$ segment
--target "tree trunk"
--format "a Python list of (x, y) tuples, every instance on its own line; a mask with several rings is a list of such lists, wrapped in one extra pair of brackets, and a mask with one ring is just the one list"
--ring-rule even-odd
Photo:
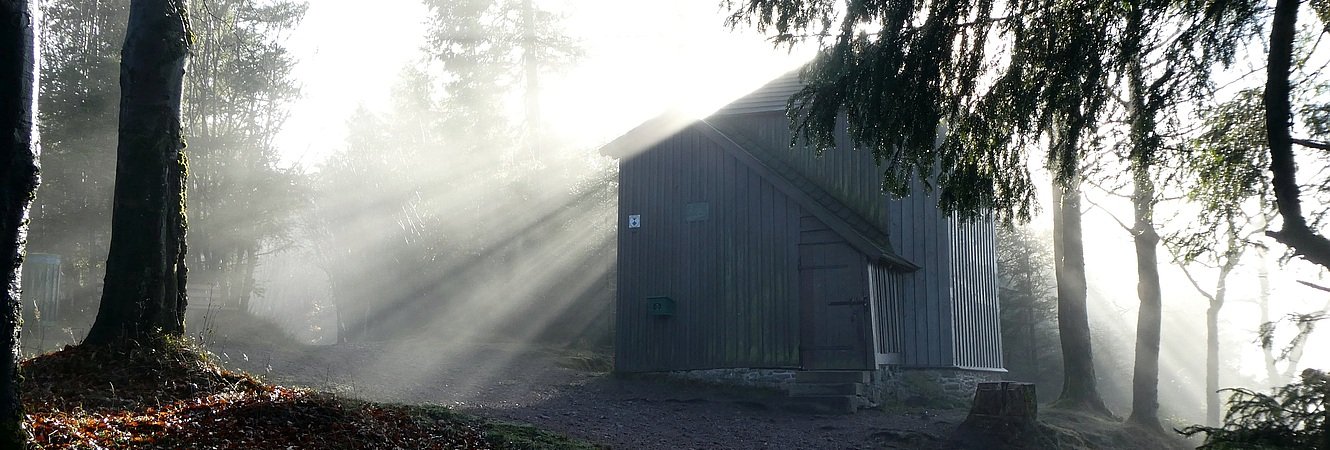
[(186, 242), (185, 193), (186, 159), (181, 131), (181, 98), (183, 78), (191, 40), (184, 0), (132, 0), (121, 64), (121, 95), (118, 150), (112, 221), (112, 236), (100, 309), (85, 343), (99, 345), (128, 341), (140, 341), (157, 335), (183, 335), (186, 298)]
[[(1300, 361), (1304, 354), (1306, 344), (1317, 323), (1316, 319), (1308, 321), (1298, 321), (1296, 324), (1298, 331), (1290, 345), (1286, 351), (1285, 359), (1286, 365), (1282, 374), (1281, 378), (1285, 383), (1296, 378)], [(1319, 313), (1313, 313), (1323, 316), (1330, 314), (1330, 301), (1327, 301)]]
[(1063, 390), (1054, 406), (1075, 408), (1108, 414), (1097, 388), (1097, 380), (1093, 363), (1091, 335), (1088, 322), (1088, 315), (1084, 252), (1081, 229), (1081, 210), (1079, 184), (1077, 179), (1070, 187), (1064, 188), (1055, 182), (1053, 187), (1054, 209), (1054, 252), (1058, 299), (1058, 324), (1064, 367)]
[(1219, 364), (1218, 318), (1222, 305), (1222, 299), (1210, 303), (1206, 318), (1207, 335), (1206, 394), (1206, 426), (1219, 426), (1221, 406), (1219, 396), (1218, 368)]
[(20, 394), (19, 360), (20, 356), (19, 336), (21, 324), (21, 266), (25, 253), (29, 209), (39, 182), (37, 161), (39, 153), (36, 126), (38, 71), (36, 20), (38, 3), (27, 0), (0, 0), (0, 181), (0, 259), (0, 269), (3, 294), (0, 300), (0, 346), (7, 354), (0, 358), (0, 448), (23, 448), (27, 439), (22, 428), (23, 410)]
[(1272, 180), (1272, 185), (1278, 211), (1283, 220), (1280, 231), (1270, 231), (1266, 234), (1290, 248), (1294, 253), (1315, 264), (1330, 269), (1330, 240), (1310, 228), (1301, 208), (1300, 189), (1290, 127), (1292, 123), (1292, 111), (1290, 79), (1292, 68), (1297, 19), (1300, 0), (1277, 0), (1272, 17), (1267, 68), (1267, 81), (1264, 98)]
[[(1025, 311), (1025, 325), (1027, 337), (1027, 350), (1026, 352), (1028, 360), (1027, 370), (1031, 377), (1037, 376), (1040, 372), (1038, 358), (1040, 344), (1037, 340), (1036, 333), (1035, 306), (1037, 298), (1032, 295)], [(1034, 267), (1032, 263), (1029, 267)]]
[[(1259, 318), (1258, 329), (1271, 322), (1270, 311), (1270, 290), (1267, 248), (1262, 245), (1257, 245), (1256, 250), (1258, 260), (1258, 270), (1259, 292), (1258, 298), (1259, 308)], [(1262, 345), (1262, 349), (1267, 377), (1267, 387), (1272, 388), (1285, 384), (1277, 369), (1273, 346)]]
[(1138, 312), (1133, 379), (1133, 392), (1132, 411), (1128, 420), (1152, 428), (1159, 428), (1158, 411), (1158, 389), (1162, 307), (1157, 250), (1159, 238), (1152, 222), (1154, 199), (1154, 185), (1148, 174), (1148, 169), (1139, 164), (1135, 175), (1136, 191), (1132, 198), (1135, 209), (1134, 241), (1137, 258), (1139, 308)]
[(241, 312), (251, 312), (251, 302), (256, 286), (256, 282), (254, 276), (257, 263), (256, 249), (252, 247), (244, 251), (243, 263), (244, 265), (240, 281), (242, 285), (239, 298), (240, 299), (239, 306)]
[(1158, 387), (1162, 304), (1157, 251), (1160, 238), (1153, 222), (1156, 188), (1150, 174), (1159, 142), (1154, 132), (1156, 107), (1146, 100), (1158, 93), (1148, 92), (1142, 67), (1144, 24), (1144, 12), (1139, 2), (1133, 2), (1129, 12), (1125, 46), (1127, 79), (1129, 92), (1130, 151), (1129, 160), (1134, 188), (1132, 198), (1134, 222), (1132, 232), (1137, 262), (1139, 307), (1138, 312), (1133, 379), (1132, 411), (1127, 420), (1152, 429), (1160, 429), (1158, 417)]

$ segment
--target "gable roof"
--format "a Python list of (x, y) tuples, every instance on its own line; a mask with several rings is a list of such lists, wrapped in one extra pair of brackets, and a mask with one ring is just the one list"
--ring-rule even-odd
[(800, 78), (801, 69), (794, 69), (772, 80), (750, 93), (718, 109), (713, 115), (749, 114), (750, 113), (777, 112), (784, 113), (788, 102), (795, 93), (802, 89), (804, 85)]

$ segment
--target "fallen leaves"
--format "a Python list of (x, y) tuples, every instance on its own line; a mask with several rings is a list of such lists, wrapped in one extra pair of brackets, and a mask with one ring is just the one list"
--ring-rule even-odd
[(28, 413), (26, 422), (36, 448), (255, 449), (416, 449), (505, 448), (504, 443), (490, 440), (480, 423), (436, 410), (358, 402), (306, 390), (264, 384), (250, 376), (225, 371), (192, 350), (182, 346), (164, 346), (160, 348), (94, 348), (72, 347), (24, 362), (24, 392)]

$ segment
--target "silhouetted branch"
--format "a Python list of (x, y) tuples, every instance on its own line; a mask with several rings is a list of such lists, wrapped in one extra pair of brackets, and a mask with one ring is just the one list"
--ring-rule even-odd
[(1306, 147), (1317, 149), (1330, 151), (1330, 142), (1322, 141), (1318, 141), (1305, 139), (1293, 138), (1292, 141), (1294, 143)]

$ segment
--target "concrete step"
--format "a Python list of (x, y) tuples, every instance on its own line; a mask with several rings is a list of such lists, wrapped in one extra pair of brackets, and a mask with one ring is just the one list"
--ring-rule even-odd
[(864, 400), (860, 397), (852, 395), (827, 395), (825, 396), (806, 396), (790, 397), (785, 399), (784, 407), (789, 410), (799, 412), (815, 414), (853, 414), (864, 404)]
[(795, 383), (790, 386), (789, 396), (813, 396), (836, 395), (849, 395), (862, 396), (866, 395), (867, 389), (865, 384), (861, 383)]
[(795, 372), (795, 379), (796, 383), (871, 383), (871, 378), (870, 372), (865, 371), (843, 370), (836, 371), (830, 370), (824, 370), (820, 371), (799, 371)]

